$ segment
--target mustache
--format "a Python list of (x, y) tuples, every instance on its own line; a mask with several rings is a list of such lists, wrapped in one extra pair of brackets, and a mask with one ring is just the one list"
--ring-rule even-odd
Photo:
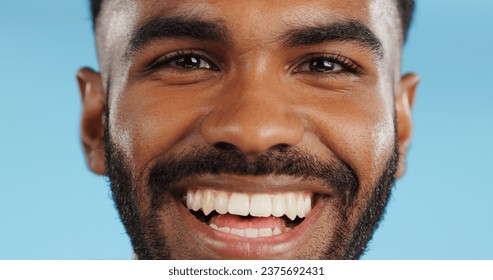
[(355, 194), (358, 187), (358, 179), (354, 171), (342, 161), (336, 158), (328, 160), (323, 160), (296, 147), (278, 148), (268, 150), (255, 156), (247, 156), (237, 150), (223, 150), (213, 147), (209, 147), (189, 152), (171, 155), (154, 165), (149, 172), (148, 183), (154, 201), (162, 196), (169, 186), (189, 177), (207, 174), (218, 175), (240, 175), (247, 176), (280, 175), (292, 176), (304, 180), (314, 180), (328, 187), (333, 188), (342, 196), (349, 195), (349, 201)]

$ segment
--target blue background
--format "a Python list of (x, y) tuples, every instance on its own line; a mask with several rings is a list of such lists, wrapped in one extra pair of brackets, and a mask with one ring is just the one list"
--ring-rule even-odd
[[(107, 180), (92, 174), (85, 165), (79, 138), (79, 118), (81, 110), (75, 72), (83, 65), (98, 69), (87, 1), (52, 0), (48, 1), (17, 0), (0, 2), (0, 259), (131, 259), (131, 246), (112, 203)], [(417, 71), (422, 78), (414, 110), (415, 129), (406, 176), (398, 182), (384, 220), (377, 232), (364, 259), (493, 259), (493, 148), (493, 0), (418, 0), (417, 13), (409, 41), (405, 48), (404, 71)]]

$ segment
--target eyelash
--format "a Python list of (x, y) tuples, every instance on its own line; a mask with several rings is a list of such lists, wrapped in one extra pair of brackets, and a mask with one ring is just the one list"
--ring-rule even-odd
[(343, 74), (344, 72), (348, 72), (352, 74), (358, 75), (362, 75), (362, 69), (357, 63), (350, 59), (340, 54), (330, 54), (317, 53), (313, 54), (310, 54), (302, 58), (302, 63), (301, 63), (293, 69), (293, 73), (303, 73), (299, 70), (302, 65), (306, 64), (318, 59), (323, 59), (340, 65), (344, 69), (341, 71), (335, 71), (331, 73), (325, 73), (321, 72), (320, 74), (324, 75), (337, 74)]
[[(300, 71), (301, 66), (307, 63), (309, 63), (317, 59), (323, 59), (340, 65), (344, 69), (341, 71), (336, 71), (329, 73), (319, 72), (321, 73), (312, 72), (312, 73), (324, 75), (344, 74), (345, 71), (356, 75), (362, 75), (362, 68), (352, 60), (340, 54), (333, 54), (313, 53), (315, 54), (310, 54), (303, 57), (302, 62), (292, 70), (296, 74), (302, 73), (305, 71)], [(169, 68), (170, 63), (179, 59), (191, 56), (198, 58), (207, 62), (212, 67), (206, 70), (218, 71), (220, 69), (214, 62), (200, 51), (192, 50), (178, 50), (167, 54), (166, 54), (153, 61), (149, 64), (148, 71), (153, 71), (165, 68)], [(176, 69), (174, 70), (181, 71)]]
[(161, 69), (169, 67), (170, 63), (179, 59), (184, 58), (191, 56), (198, 58), (207, 62), (211, 67), (211, 68), (207, 70), (218, 71), (219, 69), (213, 61), (201, 52), (196, 50), (177, 50), (166, 54), (162, 56), (151, 62), (147, 68), (148, 71), (152, 71)]

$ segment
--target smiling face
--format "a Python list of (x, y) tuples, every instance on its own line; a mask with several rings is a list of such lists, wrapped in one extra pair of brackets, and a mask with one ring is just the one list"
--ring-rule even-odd
[(401, 30), (396, 4), (391, 0), (358, 1), (350, 3), (333, 0), (315, 1), (154, 1), (106, 0), (96, 27), (101, 74), (83, 68), (78, 74), (83, 103), (82, 136), (89, 167), (98, 174), (109, 174), (115, 201), (136, 253), (141, 258), (208, 259), (230, 258), (338, 259), (360, 257), (382, 215), (395, 178), (403, 174), (405, 156), (411, 133), (410, 111), (417, 82), (417, 77), (411, 74), (400, 78)]

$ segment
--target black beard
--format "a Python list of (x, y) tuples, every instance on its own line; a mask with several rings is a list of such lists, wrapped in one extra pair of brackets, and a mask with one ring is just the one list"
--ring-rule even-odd
[[(358, 190), (358, 178), (352, 169), (342, 161), (336, 160), (324, 162), (311, 155), (296, 148), (279, 146), (269, 150), (253, 158), (248, 158), (235, 149), (226, 149), (215, 147), (206, 148), (186, 154), (172, 155), (165, 160), (158, 163), (150, 170), (147, 187), (151, 198), (151, 212), (155, 214), (163, 203), (163, 194), (169, 190), (169, 186), (185, 178), (203, 174), (227, 174), (256, 176), (272, 174), (277, 175), (287, 175), (308, 180), (313, 180), (335, 189), (339, 195), (340, 201), (346, 201), (345, 209), (350, 208)], [(134, 251), (140, 259), (172, 259), (164, 236), (157, 233), (157, 216), (143, 217), (139, 214), (138, 204), (134, 192), (135, 188), (132, 184), (132, 175), (123, 155), (112, 142), (109, 135), (108, 121), (105, 121), (105, 142), (106, 170), (110, 180), (113, 197), (121, 219), (131, 240)], [(334, 245), (325, 251), (324, 259), (358, 259), (365, 252), (366, 247), (383, 216), (395, 181), (395, 175), (398, 159), (397, 143), (394, 144), (394, 151), (378, 181), (368, 202), (367, 207), (352, 233), (347, 233), (347, 227), (341, 226), (336, 233)]]
[(395, 181), (395, 175), (397, 168), (399, 157), (397, 140), (396, 142), (395, 140), (393, 153), (382, 173), (363, 214), (358, 222), (347, 247), (343, 259), (359, 259), (366, 251), (367, 245), (372, 238), (374, 233), (383, 219), (385, 212)]

